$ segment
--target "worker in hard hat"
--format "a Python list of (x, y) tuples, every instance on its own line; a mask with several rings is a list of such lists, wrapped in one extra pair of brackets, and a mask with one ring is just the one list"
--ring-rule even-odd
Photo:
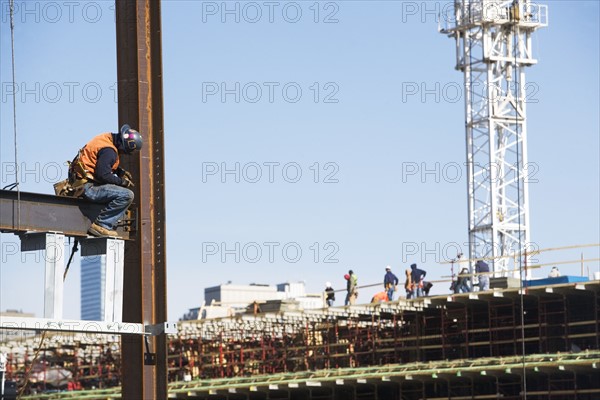
[(358, 295), (357, 286), (357, 277), (354, 273), (352, 269), (347, 272), (349, 273), (344, 275), (344, 277), (347, 282), (347, 295), (345, 301), (345, 305), (354, 305)]
[(335, 292), (333, 288), (332, 287), (330, 282), (326, 282), (325, 295), (326, 302), (328, 307), (329, 307), (333, 306), (335, 299)]
[(391, 268), (392, 267), (388, 265), (386, 268), (386, 273), (384, 276), (384, 287), (389, 301), (393, 301), (393, 297), (395, 290), (396, 292), (397, 285), (399, 281), (396, 275), (392, 273)]
[(130, 188), (134, 186), (131, 174), (120, 167), (120, 154), (131, 154), (142, 149), (143, 142), (141, 134), (126, 124), (122, 126), (118, 133), (103, 133), (94, 137), (81, 149), (69, 168), (69, 181), (81, 191), (83, 197), (91, 201), (106, 204), (88, 230), (89, 234), (99, 237), (119, 237), (115, 230), (117, 223), (124, 215), (134, 198), (134, 194)]

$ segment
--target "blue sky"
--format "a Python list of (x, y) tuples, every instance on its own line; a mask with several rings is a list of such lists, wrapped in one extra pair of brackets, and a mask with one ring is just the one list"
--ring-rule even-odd
[[(465, 165), (463, 75), (455, 70), (454, 41), (437, 32), (436, 10), (446, 9), (447, 2), (353, 1), (317, 2), (234, 2), (164, 1), (162, 6), (167, 227), (168, 309), (172, 321), (203, 301), (203, 288), (230, 281), (241, 284), (305, 281), (309, 292), (322, 291), (326, 280), (343, 289), (343, 274), (352, 267), (363, 285), (382, 281), (388, 263), (399, 276), (410, 263), (417, 262), (433, 280), (449, 274), (449, 266), (439, 263), (455, 255), (458, 247), (467, 254), (467, 201)], [(530, 185), (531, 237), (538, 249), (599, 242), (599, 3), (594, 1), (549, 1), (549, 26), (533, 34), (534, 53), (539, 63), (527, 70), (527, 79), (534, 91), (528, 104), (528, 160), (536, 166), (535, 179)], [(16, 2), (15, 41), (17, 95), (17, 145), (22, 191), (52, 193), (52, 184), (66, 175), (64, 164), (94, 134), (117, 129), (114, 4), (110, 2)], [(34, 255), (12, 254), (17, 237), (2, 233), (2, 267), (0, 271), (0, 309), (15, 308), (43, 314), (43, 263)], [(0, 42), (2, 187), (14, 182), (14, 160), (8, 0), (2, 0)], [(65, 286), (65, 317), (79, 318), (79, 266), (77, 257)], [(599, 257), (598, 247), (540, 255), (539, 262)], [(580, 264), (560, 266), (563, 273), (580, 274)], [(362, 290), (359, 301), (367, 301), (378, 288)], [(433, 290), (443, 294), (448, 284), (439, 283)], [(598, 271), (598, 262), (583, 265)], [(408, 168), (417, 167), (416, 175), (407, 175)], [(534, 273), (544, 277), (550, 266)]]

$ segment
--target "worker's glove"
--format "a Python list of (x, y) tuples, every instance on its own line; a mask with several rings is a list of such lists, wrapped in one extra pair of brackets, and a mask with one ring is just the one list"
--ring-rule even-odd
[(122, 178), (128, 178), (131, 182), (133, 178), (132, 177), (131, 173), (120, 167), (118, 167), (116, 171), (117, 176), (121, 177)]
[(121, 186), (122, 186), (126, 188), (131, 188), (135, 186), (131, 179), (125, 175), (122, 177), (121, 178), (122, 181)]

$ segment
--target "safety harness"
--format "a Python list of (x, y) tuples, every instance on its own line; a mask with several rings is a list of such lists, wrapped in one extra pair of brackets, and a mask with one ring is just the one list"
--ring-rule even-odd
[(84, 185), (89, 182), (94, 182), (93, 174), (86, 170), (82, 161), (81, 161), (83, 149), (80, 149), (75, 158), (71, 161), (67, 161), (68, 167), (68, 178), (55, 184), (54, 185), (55, 194), (58, 196), (77, 197), (82, 197), (84, 190)]

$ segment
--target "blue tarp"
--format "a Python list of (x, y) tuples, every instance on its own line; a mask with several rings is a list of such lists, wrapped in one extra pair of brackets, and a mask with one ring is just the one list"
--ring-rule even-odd
[(528, 280), (523, 282), (524, 286), (542, 286), (559, 284), (581, 282), (586, 282), (590, 280), (586, 277), (578, 276), (570, 276), (563, 276), (552, 278), (547, 278), (532, 280)]

